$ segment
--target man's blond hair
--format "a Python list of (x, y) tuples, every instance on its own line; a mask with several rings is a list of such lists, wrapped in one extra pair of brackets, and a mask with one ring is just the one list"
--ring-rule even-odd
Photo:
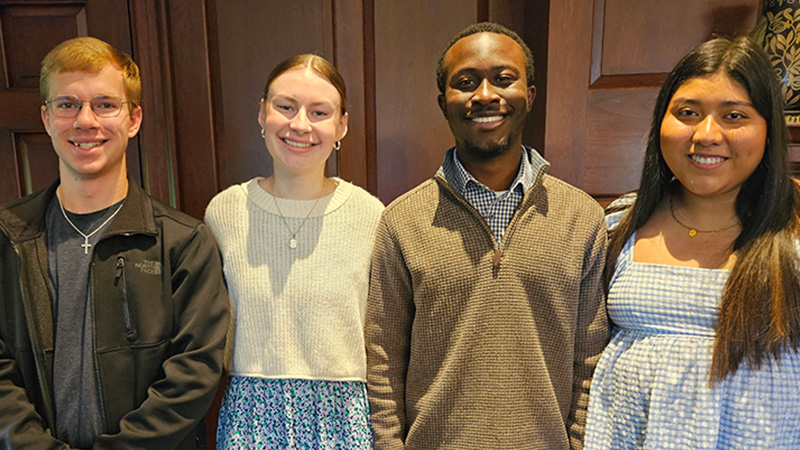
[(43, 103), (49, 99), (50, 76), (55, 73), (75, 72), (98, 73), (110, 65), (122, 71), (126, 97), (130, 109), (140, 105), (141, 97), (141, 80), (138, 67), (127, 54), (98, 39), (91, 37), (80, 37), (65, 41), (51, 50), (42, 61), (40, 73), (40, 94)]

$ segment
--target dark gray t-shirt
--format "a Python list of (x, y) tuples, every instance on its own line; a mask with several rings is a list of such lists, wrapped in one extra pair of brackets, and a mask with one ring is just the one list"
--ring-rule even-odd
[[(99, 241), (104, 231), (100, 230), (88, 238), (89, 249), (85, 250), (85, 239), (65, 219), (58, 200), (55, 196), (48, 207), (46, 218), (49, 273), (55, 290), (53, 309), (55, 324), (55, 341), (53, 378), (56, 418), (55, 429), (59, 438), (74, 447), (90, 448), (98, 435), (104, 432), (97, 374), (94, 357), (94, 330), (93, 326), (90, 269), (94, 245)], [(65, 211), (72, 223), (87, 235), (98, 229), (108, 219), (119, 209), (121, 202), (105, 209), (87, 214), (73, 214)]]

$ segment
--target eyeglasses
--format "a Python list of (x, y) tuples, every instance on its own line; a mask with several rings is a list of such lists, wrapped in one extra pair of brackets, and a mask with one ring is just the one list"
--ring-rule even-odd
[(83, 102), (88, 102), (94, 114), (100, 118), (113, 118), (119, 116), (122, 109), (122, 105), (128, 103), (119, 97), (111, 95), (97, 95), (87, 100), (82, 99), (75, 95), (60, 95), (44, 102), (50, 109), (56, 117), (65, 118), (73, 118), (77, 116), (83, 107)]

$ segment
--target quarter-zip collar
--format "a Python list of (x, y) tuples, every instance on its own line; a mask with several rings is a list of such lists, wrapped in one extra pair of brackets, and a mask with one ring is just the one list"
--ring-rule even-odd
[[(442, 165), (436, 173), (445, 179), (460, 193), (464, 195), (468, 185), (473, 184), (480, 186), (485, 189), (490, 190), (471, 175), (463, 166), (458, 157), (457, 147), (453, 147), (447, 151)], [(540, 171), (540, 166), (545, 166), (550, 165), (536, 151), (529, 147), (521, 146), (521, 162), (517, 173), (508, 190), (521, 189), (523, 193), (531, 188), (534, 184), (535, 178)]]
[[(465, 197), (462, 191), (460, 191), (445, 177), (445, 173), (450, 171), (440, 168), (433, 179), (441, 186), (445, 192), (450, 194), (456, 202), (460, 204), (473, 215), (486, 232), (491, 246), (494, 252), (493, 259), (493, 264), (496, 270), (500, 265), (504, 248), (508, 246), (515, 226), (521, 214), (540, 203), (536, 201), (544, 194), (539, 188), (542, 184), (545, 173), (550, 164), (532, 148), (523, 146), (523, 160), (527, 158), (530, 165), (529, 169), (531, 174), (530, 184), (506, 228), (502, 248), (489, 225), (479, 212)], [(447, 162), (447, 158), (454, 157), (455, 148), (448, 150), (443, 167)], [(542, 206), (546, 209), (546, 204)]]
[[(550, 165), (548, 161), (541, 156), (535, 149), (523, 145), (523, 155), (527, 155), (531, 170), (532, 177), (530, 181), (530, 185), (526, 187), (525, 194), (517, 210), (528, 208), (535, 196), (533, 195), (537, 189), (541, 185), (545, 174)], [(466, 205), (476, 215), (480, 217), (478, 211), (467, 202), (463, 195), (463, 191), (456, 188), (450, 180), (445, 175), (445, 171), (442, 167), (447, 163), (443, 163), (434, 176), (434, 180), (444, 187), (462, 203)], [(446, 151), (445, 160), (454, 156), (456, 148), (454, 147)], [(487, 224), (486, 228), (492, 234)], [(517, 215), (516, 213), (512, 222), (513, 223)], [(485, 223), (481, 217), (481, 221)]]

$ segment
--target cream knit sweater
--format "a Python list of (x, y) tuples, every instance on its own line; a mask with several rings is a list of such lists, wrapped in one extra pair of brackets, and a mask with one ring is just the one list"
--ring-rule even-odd
[[(366, 368), (363, 331), (371, 252), (376, 228), (383, 206), (380, 201), (362, 189), (337, 178), (338, 186), (332, 194), (319, 200), (299, 201), (275, 198), (263, 190), (256, 179), (228, 188), (211, 200), (206, 212), (206, 221), (216, 234), (223, 257), (224, 272), (236, 315), (236, 326), (233, 339), (233, 375), (267, 378), (292, 378), (349, 381), (365, 381)], [(299, 228), (296, 249), (289, 246), (290, 235)], [(276, 200), (286, 222), (276, 207)], [(313, 206), (310, 216), (302, 222)]]

